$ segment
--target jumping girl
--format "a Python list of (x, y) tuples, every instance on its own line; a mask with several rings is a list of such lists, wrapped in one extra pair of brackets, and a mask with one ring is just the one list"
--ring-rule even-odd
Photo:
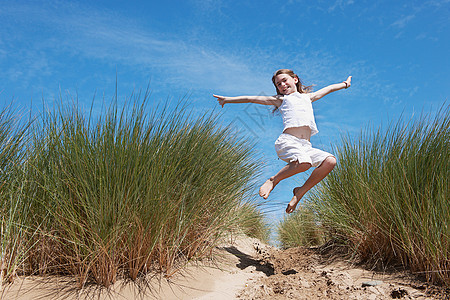
[(307, 170), (312, 167), (316, 168), (302, 186), (294, 188), (293, 196), (286, 209), (286, 213), (292, 213), (300, 200), (309, 190), (329, 174), (336, 164), (336, 158), (331, 154), (312, 147), (310, 141), (310, 137), (318, 132), (313, 113), (312, 102), (320, 99), (329, 93), (346, 88), (351, 86), (351, 76), (341, 83), (333, 84), (314, 92), (310, 92), (310, 87), (303, 86), (300, 79), (291, 69), (280, 69), (273, 75), (272, 80), (278, 94), (274, 96), (245, 96), (229, 97), (213, 95), (222, 107), (228, 103), (253, 103), (267, 105), (274, 105), (281, 113), (284, 126), (283, 132), (274, 144), (278, 157), (288, 163), (277, 174), (271, 177), (260, 187), (259, 195), (266, 199), (277, 184), (282, 180)]

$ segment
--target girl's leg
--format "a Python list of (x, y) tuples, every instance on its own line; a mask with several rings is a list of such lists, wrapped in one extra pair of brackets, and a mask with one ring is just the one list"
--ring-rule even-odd
[(274, 176), (270, 178), (261, 186), (258, 194), (266, 200), (270, 193), (277, 184), (282, 180), (292, 176), (301, 172), (305, 172), (307, 170), (311, 167), (311, 163), (300, 163), (297, 161), (288, 164), (284, 167)]
[(289, 203), (286, 209), (286, 213), (292, 213), (295, 209), (297, 205), (300, 200), (306, 193), (308, 191), (329, 174), (336, 164), (336, 157), (330, 156), (323, 161), (321, 165), (314, 170), (304, 184), (300, 187), (296, 187), (294, 190), (294, 195), (292, 199)]

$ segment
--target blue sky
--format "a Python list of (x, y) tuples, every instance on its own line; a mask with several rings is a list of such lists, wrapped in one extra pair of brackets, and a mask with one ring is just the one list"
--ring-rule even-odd
[[(43, 98), (49, 104), (60, 94), (78, 96), (79, 102), (88, 107), (95, 94), (98, 101), (110, 102), (114, 93), (117, 75), (119, 97), (124, 101), (133, 91), (150, 86), (152, 102), (173, 102), (184, 97), (197, 114), (214, 109), (224, 114), (219, 121), (225, 125), (231, 122), (239, 132), (254, 141), (264, 169), (261, 182), (284, 166), (276, 157), (273, 144), (282, 129), (280, 117), (271, 115), (269, 107), (244, 104), (219, 107), (212, 97), (212, 93), (234, 96), (244, 94), (275, 94), (270, 78), (277, 68), (291, 68), (308, 84), (314, 84), (317, 89), (329, 84), (344, 81), (349, 74), (353, 76), (352, 87), (329, 95), (313, 104), (320, 133), (310, 140), (317, 147), (331, 152), (332, 145), (338, 145), (340, 134), (357, 135), (363, 127), (382, 125), (403, 115), (407, 119), (416, 117), (422, 110), (435, 111), (447, 100), (450, 90), (450, 0), (412, 1), (367, 1), (363, 0), (307, 1), (223, 1), (219, 0), (153, 1), (50, 1), (2, 1), (0, 5), (0, 100), (3, 105), (11, 102), (22, 111), (39, 110)], [(272, 219), (279, 220), (291, 195), (292, 188), (304, 181), (304, 174), (277, 185), (266, 206)]]

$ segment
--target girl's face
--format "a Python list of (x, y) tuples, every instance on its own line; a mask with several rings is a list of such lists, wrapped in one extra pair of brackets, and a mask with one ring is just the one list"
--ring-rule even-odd
[(274, 82), (276, 87), (280, 93), (284, 95), (288, 95), (298, 91), (297, 88), (296, 84), (298, 83), (298, 79), (294, 78), (287, 74), (280, 74), (275, 77)]

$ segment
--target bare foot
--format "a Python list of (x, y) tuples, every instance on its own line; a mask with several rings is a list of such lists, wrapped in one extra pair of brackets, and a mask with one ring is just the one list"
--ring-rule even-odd
[(273, 189), (275, 186), (273, 179), (269, 178), (260, 188), (259, 193), (259, 195), (265, 199), (267, 199), (270, 193)]
[(298, 192), (299, 192), (300, 187), (295, 187), (293, 191), (294, 196), (293, 197), (289, 203), (286, 209), (286, 213), (290, 214), (291, 213), (294, 211), (298, 203), (302, 197), (303, 196), (300, 196)]

